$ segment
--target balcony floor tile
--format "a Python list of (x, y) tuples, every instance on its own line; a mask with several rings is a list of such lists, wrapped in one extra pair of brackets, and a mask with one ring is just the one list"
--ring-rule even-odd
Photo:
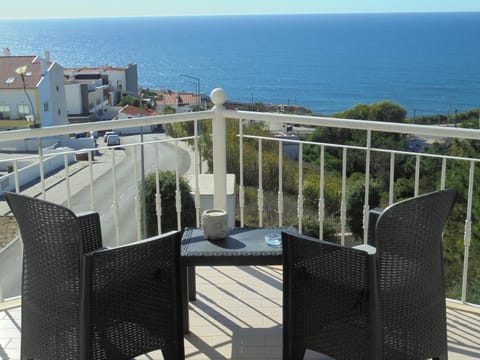
[[(197, 267), (197, 300), (189, 304), (191, 332), (185, 336), (186, 359), (215, 359), (219, 360), (232, 359), (281, 359), (282, 329), (282, 269), (279, 265), (268, 267)], [(449, 360), (480, 358), (480, 314), (467, 312), (454, 308), (449, 308), (447, 312), (449, 352)], [(20, 308), (0, 312), (0, 359), (19, 359), (20, 343)], [(155, 352), (136, 358), (144, 360), (162, 359), (161, 352)]]

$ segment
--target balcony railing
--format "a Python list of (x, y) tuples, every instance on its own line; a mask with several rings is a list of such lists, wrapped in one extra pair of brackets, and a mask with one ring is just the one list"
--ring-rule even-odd
[[(464, 225), (457, 236), (463, 240), (462, 268), (456, 270), (462, 273), (459, 295), (455, 299), (464, 303), (468, 302), (469, 266), (471, 245), (479, 247), (480, 239), (472, 238), (473, 209), (478, 186), (475, 182), (475, 167), (480, 158), (461, 156), (450, 156), (395, 149), (375, 148), (372, 144), (372, 134), (382, 133), (409, 134), (427, 138), (480, 140), (480, 130), (441, 126), (430, 126), (272, 113), (263, 113), (225, 109), (226, 95), (222, 89), (215, 89), (210, 95), (215, 107), (206, 111), (98, 122), (34, 129), (0, 132), (0, 144), (31, 141), (40, 143), (38, 152), (21, 156), (13, 155), (0, 159), (0, 168), (10, 164), (12, 172), (0, 179), (1, 191), (29, 191), (21, 179), (31, 171), (37, 188), (34, 194), (51, 201), (64, 203), (75, 210), (95, 210), (101, 213), (103, 226), (110, 225), (113, 245), (142, 238), (142, 199), (136, 195), (134, 204), (123, 200), (126, 191), (141, 194), (142, 172), (147, 157), (152, 165), (147, 171), (172, 170), (176, 173), (176, 212), (178, 228), (182, 229), (179, 178), (185, 173), (188, 166), (181, 162), (181, 154), (186, 148), (191, 155), (190, 174), (196, 179), (193, 190), (196, 210), (196, 221), (199, 226), (200, 200), (199, 176), (201, 168), (213, 174), (214, 207), (227, 209), (227, 150), (227, 122), (238, 120), (238, 165), (236, 183), (238, 190), (237, 224), (245, 226), (246, 197), (245, 170), (253, 160), (244, 156), (244, 144), (255, 141), (259, 150), (254, 161), (256, 170), (257, 225), (248, 220), (248, 225), (269, 226), (284, 226), (291, 207), (285, 208), (284, 178), (295, 176), (298, 186), (296, 196), (296, 225), (302, 233), (305, 210), (304, 184), (305, 164), (303, 158), (305, 146), (319, 147), (318, 180), (319, 184), (317, 217), (319, 237), (323, 238), (327, 203), (325, 196), (326, 178), (326, 153), (334, 148), (342, 156), (338, 171), (341, 175), (341, 185), (338, 234), (341, 242), (345, 243), (348, 237), (347, 216), (347, 196), (349, 189), (347, 173), (349, 154), (361, 154), (365, 162), (362, 178), (364, 183), (363, 240), (368, 238), (369, 185), (376, 175), (371, 173), (372, 159), (378, 154), (386, 154), (389, 159), (387, 167), (383, 170), (388, 176), (388, 205), (395, 201), (395, 167), (397, 158), (404, 157), (414, 159), (414, 195), (421, 193), (420, 176), (425, 159), (436, 159), (442, 164), (438, 175), (440, 189), (447, 186), (447, 164), (456, 163), (468, 164), (468, 174), (460, 190), (465, 201)], [(193, 133), (185, 137), (147, 136), (142, 143), (137, 137), (117, 147), (92, 147), (73, 150), (59, 147), (60, 143), (71, 134), (92, 131), (122, 130), (188, 122), (194, 122)], [(361, 146), (344, 144), (308, 142), (284, 137), (248, 135), (244, 132), (246, 120), (267, 124), (290, 124), (294, 126), (337, 128), (364, 131), (366, 143)], [(266, 204), (265, 191), (264, 178), (265, 155), (263, 149), (268, 143), (278, 149), (278, 161), (275, 209)], [(206, 169), (201, 164), (198, 124), (211, 121), (212, 169)], [(99, 193), (105, 193), (105, 188), (99, 188), (100, 170), (103, 165), (109, 177), (108, 196), (104, 198), (111, 202), (106, 210), (100, 210), (104, 204), (99, 204)], [(286, 174), (284, 147), (293, 146), (298, 150), (295, 172)], [(130, 217), (133, 208), (136, 216), (136, 236), (129, 239), (122, 238), (125, 219)], [(0, 300), (18, 295), (5, 288), (10, 275), (2, 264), (3, 258), (0, 253), (0, 285), (4, 284)], [(84, 199), (81, 208), (71, 202), (76, 187), (88, 189), (88, 199)], [(162, 216), (173, 216), (162, 212), (157, 179), (156, 214), (159, 224)], [(75, 171), (89, 171), (82, 178), (82, 185), (72, 184)], [(86, 158), (83, 170), (71, 169), (78, 163), (73, 160), (83, 154)], [(130, 169), (120, 174), (119, 162), (128, 157)], [(9, 211), (3, 201), (0, 207), (4, 215)], [(133, 189), (125, 190), (118, 186), (129, 183)], [(273, 221), (265, 219), (273, 210), (275, 214)], [(170, 155), (164, 155), (167, 147), (174, 150)], [(25, 161), (32, 162), (31, 168), (22, 166)], [(56, 143), (56, 146), (45, 147), (50, 143)], [(52, 176), (50, 168), (57, 168)], [(162, 163), (161, 157), (169, 159)]]

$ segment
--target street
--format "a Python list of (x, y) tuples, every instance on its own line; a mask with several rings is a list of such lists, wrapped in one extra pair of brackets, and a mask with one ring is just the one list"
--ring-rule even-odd
[[(110, 148), (100, 150), (104, 154), (95, 157), (93, 164), (93, 171), (99, 170), (94, 177), (95, 210), (100, 214), (103, 242), (104, 246), (109, 247), (117, 246), (113, 198), (113, 172), (111, 166), (111, 156), (114, 151), (117, 165), (115, 169), (117, 190), (119, 203), (119, 245), (138, 240), (137, 229), (137, 219), (135, 199), (137, 193), (135, 175), (134, 147), (130, 146), (120, 148), (115, 150)], [(22, 252), (21, 241), (13, 241), (10, 246), (0, 253), (0, 282), (2, 286), (3, 296), (7, 298), (19, 295), (21, 290)], [(89, 168), (80, 161), (70, 166), (70, 186), (72, 210), (77, 213), (92, 210), (91, 205)], [(67, 189), (64, 177), (64, 171), (59, 171), (46, 179), (46, 188), (47, 200), (67, 206)], [(176, 170), (176, 153), (174, 143), (158, 144), (159, 154), (159, 170)], [(179, 171), (181, 175), (193, 171), (190, 151), (186, 149), (184, 144), (179, 145)], [(144, 153), (146, 175), (156, 169), (155, 144), (146, 144)], [(38, 183), (23, 191), (26, 195), (41, 197), (41, 187)], [(125, 145), (139, 142), (140, 135), (121, 136), (121, 144)], [(165, 134), (144, 134), (144, 141), (151, 141), (165, 138)], [(6, 201), (0, 202), (3, 215), (9, 211)], [(137, 151), (138, 176), (140, 180), (140, 147)], [(103, 140), (99, 140), (99, 145), (103, 147)]]
[[(133, 146), (127, 146), (120, 149), (105, 149), (104, 152), (116, 152), (115, 156), (119, 160), (115, 169), (119, 217), (119, 239), (118, 244), (116, 240), (113, 172), (111, 169), (95, 181), (94, 189), (96, 210), (100, 215), (104, 245), (110, 247), (138, 240), (137, 229), (139, 218), (136, 212), (138, 206), (136, 202), (137, 191), (137, 179), (135, 179), (135, 151)], [(159, 170), (176, 170), (176, 152), (174, 143), (158, 143), (159, 157)], [(72, 209), (76, 212), (91, 210), (90, 186), (86, 186), (72, 197)], [(144, 151), (145, 176), (156, 170), (155, 144), (145, 144)], [(190, 167), (190, 155), (185, 151), (179, 148), (179, 168), (180, 174), (184, 174)], [(121, 143), (125, 145), (140, 142), (140, 135), (121, 136)], [(144, 134), (144, 142), (165, 139), (165, 134)], [(140, 146), (136, 150), (137, 160), (138, 183), (141, 179), (140, 164)]]

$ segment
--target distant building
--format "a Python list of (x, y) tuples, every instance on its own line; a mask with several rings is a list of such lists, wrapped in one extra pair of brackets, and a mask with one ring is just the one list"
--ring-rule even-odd
[(106, 65), (99, 67), (65, 68), (65, 84), (66, 88), (68, 113), (72, 122), (85, 121), (89, 121), (98, 118), (102, 118), (107, 105), (112, 106), (116, 104), (120, 101), (122, 94), (138, 94), (138, 77), (136, 64), (130, 64), (125, 67), (114, 67)]
[[(64, 68), (56, 62), (50, 61), (49, 51), (45, 52), (45, 57), (33, 56), (11, 56), (9, 49), (5, 48), (0, 59), (0, 119), (21, 120), (35, 120), (36, 124), (43, 127), (68, 124), (64, 80)], [(23, 72), (23, 80), (19, 73)]]
[[(299, 159), (299, 144), (294, 142), (290, 142), (287, 141), (282, 144), (283, 152), (283, 153), (288, 156), (291, 160), (298, 161)], [(291, 141), (299, 140), (299, 137), (295, 135), (290, 135), (283, 133), (285, 132), (278, 131), (272, 133), (274, 137), (278, 138), (282, 138), (288, 140), (293, 140)]]
[(165, 91), (158, 95), (156, 99), (156, 108), (158, 112), (163, 112), (166, 107), (171, 107), (175, 109), (177, 113), (193, 111), (192, 110), (193, 107), (201, 105), (201, 98), (199, 95), (189, 92), (183, 92)]
[[(142, 109), (132, 105), (127, 105), (121, 109), (118, 113), (118, 120), (134, 118), (151, 116), (158, 115), (158, 112), (150, 109)], [(126, 128), (116, 131), (122, 135), (140, 133), (142, 130), (140, 127), (133, 127), (131, 128)], [(144, 126), (143, 128), (143, 132), (151, 132), (155, 130), (156, 126)]]

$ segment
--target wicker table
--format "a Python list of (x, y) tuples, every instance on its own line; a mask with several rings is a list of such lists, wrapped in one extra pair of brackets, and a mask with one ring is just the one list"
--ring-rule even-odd
[(201, 229), (189, 228), (184, 231), (181, 247), (182, 275), (182, 296), (184, 315), (184, 332), (189, 333), (188, 301), (196, 299), (195, 266), (220, 266), (229, 265), (234, 266), (249, 265), (277, 265), (282, 264), (282, 247), (273, 247), (265, 244), (264, 236), (268, 233), (279, 233), (283, 230), (280, 228), (238, 228), (230, 231), (228, 236), (225, 239), (213, 241), (205, 240)]

